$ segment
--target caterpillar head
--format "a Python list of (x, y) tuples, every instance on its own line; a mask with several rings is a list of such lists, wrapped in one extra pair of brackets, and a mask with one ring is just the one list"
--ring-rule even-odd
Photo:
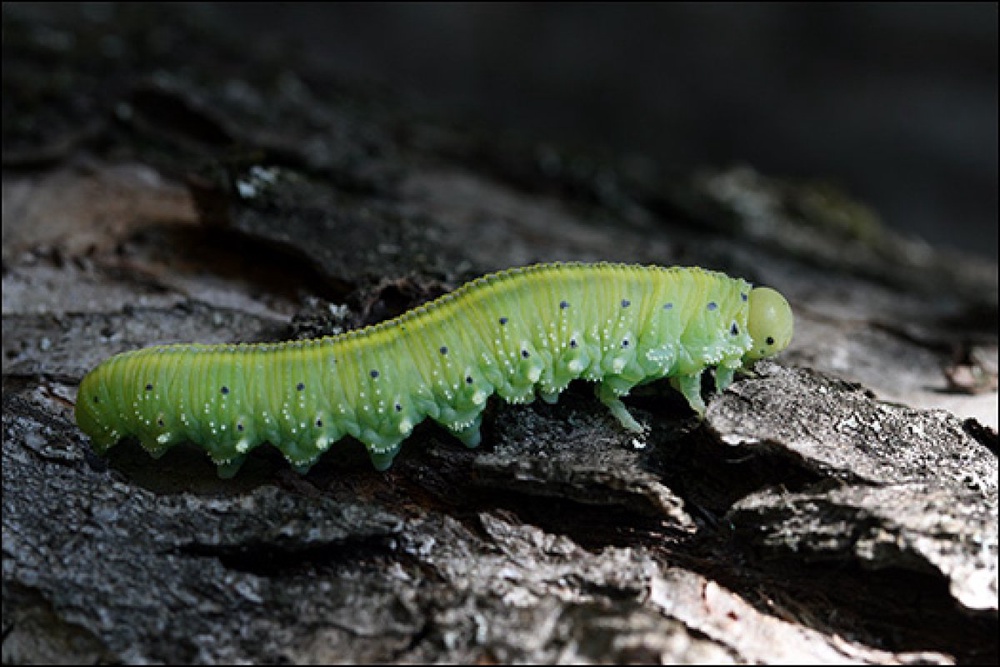
[(754, 288), (749, 295), (748, 331), (753, 341), (752, 347), (745, 353), (744, 359), (748, 362), (777, 354), (788, 346), (793, 336), (793, 317), (791, 309), (785, 298), (778, 292), (770, 288)]

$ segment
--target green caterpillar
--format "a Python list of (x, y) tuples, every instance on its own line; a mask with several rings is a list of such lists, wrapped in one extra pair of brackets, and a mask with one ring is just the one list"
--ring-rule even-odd
[(428, 416), (449, 430), (470, 448), (479, 444), (482, 410), (494, 391), (510, 403), (530, 402), (537, 394), (552, 403), (574, 378), (598, 382), (597, 394), (626, 430), (643, 431), (620, 400), (636, 385), (668, 376), (698, 414), (704, 414), (700, 375), (714, 365), (716, 388), (724, 390), (738, 370), (786, 348), (792, 338), (793, 318), (789, 305), (778, 292), (704, 269), (613, 264), (554, 263), (512, 269), (485, 276), (390, 321), (333, 337), (276, 344), (158, 346), (121, 354), (102, 363), (82, 380), (75, 411), (77, 422), (101, 454), (125, 436), (135, 436), (154, 457), (179, 442), (190, 441), (205, 448), (224, 477), (235, 474), (249, 450), (270, 441), (299, 469), (308, 469), (329, 446), (348, 434), (364, 443), (377, 470), (386, 470), (413, 428)]

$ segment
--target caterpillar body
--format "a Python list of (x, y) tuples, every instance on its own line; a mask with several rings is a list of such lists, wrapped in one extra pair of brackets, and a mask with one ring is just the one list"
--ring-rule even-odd
[(597, 382), (597, 395), (626, 430), (642, 431), (621, 400), (634, 386), (668, 376), (698, 414), (705, 412), (700, 379), (705, 368), (715, 367), (716, 388), (724, 390), (738, 370), (784, 349), (792, 339), (793, 317), (787, 302), (778, 292), (704, 269), (613, 264), (556, 263), (511, 269), (481, 277), (440, 298), (380, 324), (322, 339), (271, 344), (155, 346), (114, 356), (88, 373), (81, 383), (75, 410), (77, 422), (101, 454), (124, 437), (135, 436), (154, 457), (185, 440), (205, 448), (223, 476), (234, 475), (250, 450), (266, 441), (274, 444), (298, 469), (307, 469), (334, 443), (348, 434), (365, 444), (378, 471), (387, 468), (414, 427), (429, 416), (471, 447), (479, 445), (482, 411), (492, 393), (512, 403), (530, 402), (537, 394), (552, 403), (574, 378)]

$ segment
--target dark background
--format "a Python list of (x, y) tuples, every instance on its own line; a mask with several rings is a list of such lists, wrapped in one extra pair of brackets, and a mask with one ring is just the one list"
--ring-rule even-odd
[(998, 167), (997, 146), (997, 4), (623, 4), (337, 4), (331, 5), (275, 5), (213, 6), (212, 11), (227, 13), (229, 24), (254, 34), (248, 43), (297, 42), (310, 59), (339, 72), (385, 82), (422, 106), (444, 114), (462, 114), (539, 139), (645, 155), (668, 167), (750, 165), (772, 176), (828, 179), (873, 206), (888, 225), (934, 242), (997, 258)]
[[(828, 180), (875, 208), (887, 225), (932, 242), (997, 258), (998, 177), (997, 138), (998, 4), (562, 4), (374, 4), (207, 4), (183, 5), (189, 18), (231, 33), (249, 50), (299, 53), (310, 64), (310, 72), (377, 82), (418, 109), (515, 132), (528, 139), (557, 142), (569, 148), (623, 157), (642, 155), (667, 168), (727, 167), (745, 163), (770, 176)], [(84, 12), (113, 15), (108, 5), (86, 5)], [(19, 10), (49, 13), (60, 9), (21, 6)]]

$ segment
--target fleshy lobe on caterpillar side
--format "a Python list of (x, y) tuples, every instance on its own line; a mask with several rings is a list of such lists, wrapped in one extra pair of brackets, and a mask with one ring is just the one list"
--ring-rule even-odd
[(787, 302), (778, 292), (704, 269), (613, 264), (555, 263), (507, 270), (477, 279), (436, 300), (376, 326), (316, 340), (254, 345), (180, 345), (153, 347), (117, 355), (99, 365), (82, 381), (76, 405), (76, 421), (101, 453), (125, 437), (135, 436), (154, 457), (179, 442), (190, 441), (205, 448), (224, 476), (234, 474), (250, 449), (269, 441), (297, 468), (306, 469), (331, 445), (348, 434), (365, 444), (377, 469), (386, 469), (413, 428), (429, 416), (471, 447), (479, 445), (481, 416), (488, 398), (495, 393), (508, 402), (529, 402), (537, 395), (552, 403), (574, 378), (597, 382), (597, 395), (627, 430), (643, 430), (620, 400), (636, 385), (667, 377), (699, 415), (704, 413), (700, 375), (713, 366), (718, 391), (728, 386), (736, 372), (787, 347), (793, 334), (793, 317)]

